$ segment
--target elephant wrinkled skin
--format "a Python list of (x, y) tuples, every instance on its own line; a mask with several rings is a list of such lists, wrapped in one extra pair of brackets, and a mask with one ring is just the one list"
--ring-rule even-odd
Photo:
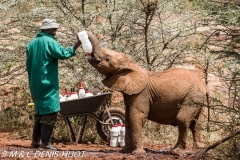
[(125, 147), (120, 151), (127, 153), (145, 153), (142, 142), (142, 133), (144, 124), (147, 118), (148, 119), (158, 123), (163, 124), (178, 126), (179, 134), (177, 142), (175, 146), (171, 151), (172, 154), (181, 155), (185, 154), (188, 127), (192, 131), (194, 144), (193, 145), (193, 149), (204, 147), (201, 131), (201, 126), (203, 115), (202, 110), (206, 95), (206, 90), (205, 86), (199, 77), (189, 70), (183, 69), (172, 69), (162, 72), (152, 72), (142, 68), (132, 61), (127, 55), (101, 47), (96, 37), (90, 32), (88, 32), (89, 39), (93, 46), (93, 50), (88, 59), (89, 63), (100, 73), (107, 77), (101, 82), (106, 86), (113, 90), (122, 92), (124, 99), (124, 103), (126, 107), (125, 116), (126, 135), (125, 136)]

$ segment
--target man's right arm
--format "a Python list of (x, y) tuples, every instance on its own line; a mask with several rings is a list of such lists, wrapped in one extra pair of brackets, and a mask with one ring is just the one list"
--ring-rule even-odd
[(76, 52), (76, 50), (81, 44), (81, 42), (78, 38), (78, 41), (74, 44), (73, 48)]

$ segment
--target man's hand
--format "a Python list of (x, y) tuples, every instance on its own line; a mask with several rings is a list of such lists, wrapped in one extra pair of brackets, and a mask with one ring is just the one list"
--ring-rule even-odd
[(75, 43), (73, 47), (75, 51), (81, 44), (81, 41), (78, 39), (76, 43)]

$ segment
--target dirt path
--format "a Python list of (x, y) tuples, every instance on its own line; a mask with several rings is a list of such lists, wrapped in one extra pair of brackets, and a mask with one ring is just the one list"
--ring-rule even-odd
[(96, 160), (104, 159), (107, 160), (116, 160), (120, 159), (133, 160), (137, 159), (140, 160), (170, 160), (174, 159), (183, 160), (188, 160), (192, 159), (193, 155), (180, 156), (182, 157), (174, 156), (169, 154), (169, 148), (173, 146), (167, 146), (153, 145), (151, 144), (145, 145), (146, 154), (141, 154), (137, 155), (131, 154), (125, 154), (119, 153), (120, 148), (112, 148), (105, 144), (99, 145), (101, 144), (82, 144), (60, 143), (54, 143), (54, 145), (58, 147), (59, 151), (52, 151), (40, 149), (32, 149), (28, 146), (30, 146), (31, 140), (21, 137), (16, 136), (6, 132), (2, 132), (4, 133), (0, 133), (0, 159), (15, 159), (19, 160), (23, 159), (23, 160), (27, 159), (42, 160), (42, 159), (47, 160), (54, 160), (59, 159), (66, 160), (64, 159), (71, 160), (75, 159)]

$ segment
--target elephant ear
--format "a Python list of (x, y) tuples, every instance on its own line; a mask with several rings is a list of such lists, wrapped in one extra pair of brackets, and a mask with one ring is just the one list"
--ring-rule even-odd
[(105, 78), (102, 82), (104, 85), (111, 89), (115, 91), (121, 91), (129, 95), (136, 94), (140, 92), (146, 87), (148, 80), (148, 76), (147, 71), (133, 63), (130, 64), (119, 69), (115, 74), (110, 77)]

